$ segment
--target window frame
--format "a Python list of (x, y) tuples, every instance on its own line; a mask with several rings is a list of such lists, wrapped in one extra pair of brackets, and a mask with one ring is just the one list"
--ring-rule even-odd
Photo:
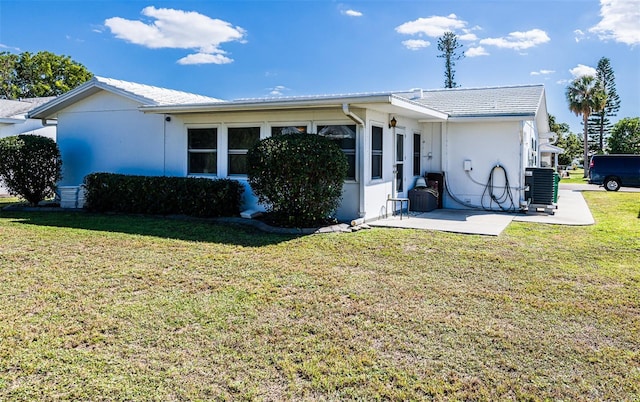
[(234, 130), (245, 129), (258, 129), (258, 135), (257, 142), (262, 138), (263, 128), (261, 124), (255, 123), (242, 124), (234, 125), (230, 125), (226, 127), (226, 155), (227, 159), (226, 164), (228, 177), (246, 177), (248, 172), (240, 173), (231, 173), (231, 156), (234, 155), (246, 156), (248, 152), (249, 148), (231, 148), (230, 143), (230, 139), (231, 137), (230, 132)]
[[(379, 180), (383, 179), (384, 169), (384, 128), (375, 124), (371, 124), (371, 180)], [(374, 135), (379, 133), (374, 133), (374, 129), (379, 129), (380, 141), (379, 140), (380, 145), (379, 149), (374, 148), (375, 141), (374, 140)], [(374, 169), (376, 165), (374, 162), (374, 158), (379, 160), (378, 167), (378, 171), (374, 173)]]
[(320, 121), (315, 123), (313, 127), (313, 131), (315, 135), (319, 135), (320, 127), (331, 126), (346, 126), (355, 127), (354, 134), (355, 132), (354, 144), (353, 148), (346, 149), (341, 147), (342, 150), (348, 158), (349, 156), (353, 156), (353, 169), (352, 169), (354, 173), (353, 177), (349, 177), (345, 178), (345, 182), (357, 182), (359, 175), (359, 165), (358, 161), (360, 156), (358, 151), (359, 137), (358, 129), (359, 125), (349, 120), (336, 120), (332, 121)]
[[(219, 175), (219, 163), (220, 137), (220, 129), (219, 125), (190, 125), (186, 127), (186, 148), (187, 152), (186, 169), (187, 176), (200, 176), (211, 177)], [(216, 148), (190, 148), (190, 130), (215, 130), (215, 140)], [(211, 154), (215, 155), (215, 172), (191, 172), (191, 154)]]
[[(421, 176), (422, 147), (421, 145), (422, 139), (422, 135), (418, 132), (413, 132), (413, 152), (412, 156), (413, 164), (413, 176)], [(417, 137), (417, 143), (415, 142)]]

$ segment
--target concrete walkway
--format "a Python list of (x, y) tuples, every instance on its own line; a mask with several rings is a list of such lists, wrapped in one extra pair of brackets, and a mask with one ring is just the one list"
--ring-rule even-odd
[(439, 209), (429, 212), (421, 213), (412, 211), (409, 218), (404, 215), (401, 220), (399, 215), (367, 223), (371, 226), (435, 230), (458, 233), (488, 235), (497, 236), (507, 227), (512, 220), (527, 222), (568, 225), (589, 225), (594, 224), (594, 220), (588, 207), (580, 191), (568, 189), (559, 189), (557, 208), (554, 215), (539, 213), (512, 213), (492, 212), (476, 210)]

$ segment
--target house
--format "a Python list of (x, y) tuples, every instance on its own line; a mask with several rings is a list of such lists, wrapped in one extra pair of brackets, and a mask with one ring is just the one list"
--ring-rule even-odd
[[(28, 117), (28, 113), (35, 108), (51, 101), (55, 97), (43, 97), (39, 98), (32, 98), (17, 100), (0, 99), (0, 138), (23, 134), (29, 134), (45, 136), (56, 140), (56, 131), (55, 122), (41, 120)], [(0, 182), (0, 194), (6, 194), (7, 190)]]
[[(81, 86), (33, 110), (29, 117), (40, 119), (58, 119), (58, 141), (63, 161), (63, 177), (61, 185), (79, 185), (86, 174), (93, 172), (109, 172), (129, 174), (233, 178), (246, 183), (246, 152), (258, 139), (285, 133), (317, 133), (333, 139), (344, 151), (350, 166), (337, 216), (343, 220), (362, 218), (366, 220), (378, 219), (388, 209), (387, 199), (407, 197), (417, 178), (431, 172), (444, 174), (445, 190), (441, 195), (444, 208), (466, 208), (475, 206), (496, 209), (518, 209), (524, 202), (524, 168), (538, 166), (540, 162), (539, 144), (550, 137), (544, 87), (540, 85), (432, 90), (256, 99), (242, 99), (229, 101), (107, 78), (96, 77)], [(247, 184), (243, 209), (257, 208), (257, 201)], [(509, 205), (497, 205), (490, 195), (496, 191), (509, 193)]]

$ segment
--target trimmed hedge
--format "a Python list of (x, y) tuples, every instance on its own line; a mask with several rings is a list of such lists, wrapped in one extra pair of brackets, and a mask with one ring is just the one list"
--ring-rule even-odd
[(103, 212), (138, 213), (162, 215), (176, 214), (203, 217), (235, 216), (239, 214), (244, 186), (236, 180), (155, 176), (141, 176), (105, 173), (93, 173), (85, 176), (83, 185), (86, 191), (85, 208), (90, 211)]
[(344, 181), (347, 174), (348, 164), (345, 154), (333, 141), (319, 135), (309, 134), (288, 134), (263, 139), (248, 152), (248, 177), (251, 188), (276, 224), (287, 227), (311, 227), (325, 224), (338, 207), (340, 202)]

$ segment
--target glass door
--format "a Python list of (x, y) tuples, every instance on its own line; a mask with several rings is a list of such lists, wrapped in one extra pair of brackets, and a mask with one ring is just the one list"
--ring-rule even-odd
[(404, 192), (404, 133), (396, 133), (396, 151), (395, 155), (396, 161), (395, 160), (396, 168), (396, 178), (395, 176), (396, 184), (396, 190), (399, 195)]

